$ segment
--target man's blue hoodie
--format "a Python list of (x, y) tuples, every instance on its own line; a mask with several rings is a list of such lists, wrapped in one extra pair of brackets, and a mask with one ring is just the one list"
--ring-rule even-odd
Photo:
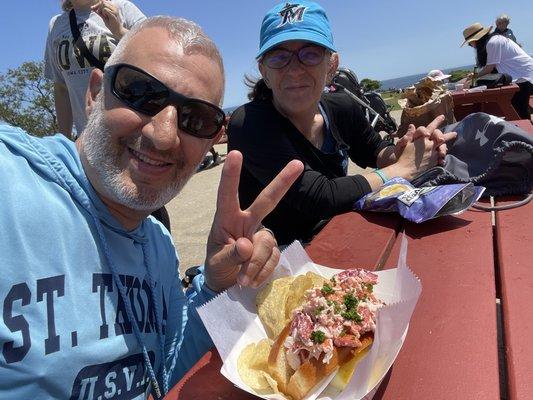
[[(86, 176), (74, 144), (61, 135), (40, 139), (29, 136), (23, 130), (0, 124), (0, 263), (2, 270), (0, 285), (0, 299), (3, 306), (3, 320), (0, 324), (1, 357), (0, 362), (0, 398), (37, 399), (49, 398), (76, 399), (144, 398), (150, 385), (140, 342), (144, 344), (159, 383), (168, 380), (171, 387), (212, 344), (194, 308), (215, 295), (203, 286), (203, 277), (199, 275), (187, 297), (183, 294), (178, 276), (178, 262), (169, 232), (152, 218), (147, 218), (133, 231), (125, 231), (100, 200)], [(131, 306), (129, 310), (114, 281), (111, 269), (113, 265)], [(137, 320), (139, 339), (134, 332), (128, 314)], [(158, 320), (162, 326), (162, 335), (158, 335)], [(163, 377), (163, 361), (168, 373)]]

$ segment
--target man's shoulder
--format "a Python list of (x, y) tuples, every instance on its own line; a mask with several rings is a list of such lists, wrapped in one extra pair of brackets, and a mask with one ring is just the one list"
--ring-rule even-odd
[(53, 29), (57, 29), (57, 27), (63, 23), (63, 20), (65, 20), (67, 15), (66, 13), (61, 13), (63, 14), (58, 14), (52, 17), (49, 22), (49, 32), (52, 32)]
[(144, 222), (143, 228), (147, 237), (151, 240), (157, 243), (158, 250), (164, 250), (168, 253), (175, 254), (175, 249), (172, 236), (171, 234), (165, 226), (153, 216), (149, 216)]
[(114, 0), (116, 5), (119, 9), (123, 13), (138, 20), (139, 21), (145, 19), (146, 19), (146, 17), (142, 11), (132, 2), (127, 0)]
[(501, 34), (493, 34), (489, 39), (487, 43), (487, 45), (501, 45), (507, 43), (508, 40), (511, 40), (505, 36)]
[(113, 0), (113, 1), (117, 7), (121, 8), (129, 6), (131, 3), (132, 5), (131, 1), (125, 0)]

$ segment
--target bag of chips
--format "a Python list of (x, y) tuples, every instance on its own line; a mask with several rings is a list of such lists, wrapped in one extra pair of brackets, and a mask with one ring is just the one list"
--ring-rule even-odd
[(354, 206), (354, 210), (361, 210), (381, 212), (397, 212), (407, 220), (418, 223), (445, 215), (462, 213), (479, 199), (485, 188), (480, 186), (475, 186), (471, 183), (442, 185), (417, 188), (403, 178), (396, 177), (386, 182), (380, 189), (366, 195), (357, 201)]

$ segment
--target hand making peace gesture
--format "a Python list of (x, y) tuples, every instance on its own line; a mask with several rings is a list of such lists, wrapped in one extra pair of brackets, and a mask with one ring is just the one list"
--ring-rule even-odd
[(243, 156), (237, 151), (231, 151), (227, 156), (223, 169), (218, 191), (217, 206), (207, 245), (207, 252), (205, 264), (206, 285), (214, 291), (221, 291), (238, 282), (240, 285), (256, 287), (261, 283), (272, 273), (280, 258), (280, 253), (272, 233), (268, 230), (262, 228), (261, 221), (272, 211), (304, 169), (301, 161), (293, 160), (287, 165), (257, 197), (247, 210), (241, 210), (238, 195), (238, 189)]

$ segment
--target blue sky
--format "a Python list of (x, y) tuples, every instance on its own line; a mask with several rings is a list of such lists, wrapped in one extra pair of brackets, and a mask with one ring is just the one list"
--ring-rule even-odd
[[(324, 0), (319, 2), (326, 10), (332, 26), (342, 65), (352, 68), (361, 79), (366, 77), (381, 80), (425, 72), (435, 68), (443, 68), (473, 64), (474, 57), (472, 49), (459, 47), (462, 41), (462, 29), (474, 22), (480, 22), (485, 25), (494, 25), (495, 17), (505, 11), (511, 18), (511, 28), (518, 40), (529, 54), (533, 54), (533, 0), (461, 0), (451, 0), (439, 2), (416, 0), (410, 1), (376, 0), (372, 1), (350, 0)], [(258, 75), (254, 58), (257, 49), (260, 24), (266, 11), (279, 2), (267, 0), (205, 0), (201, 1), (173, 0), (132, 0), (147, 15), (165, 14), (184, 17), (199, 23), (218, 45), (224, 58), (227, 80), (224, 106), (229, 107), (246, 102), (246, 88), (243, 83), (243, 74)], [(33, 0), (19, 1), (4, 0), (0, 17), (0, 73), (4, 73), (8, 68), (15, 68), (25, 61), (42, 59), (49, 19), (60, 11), (60, 0)]]

